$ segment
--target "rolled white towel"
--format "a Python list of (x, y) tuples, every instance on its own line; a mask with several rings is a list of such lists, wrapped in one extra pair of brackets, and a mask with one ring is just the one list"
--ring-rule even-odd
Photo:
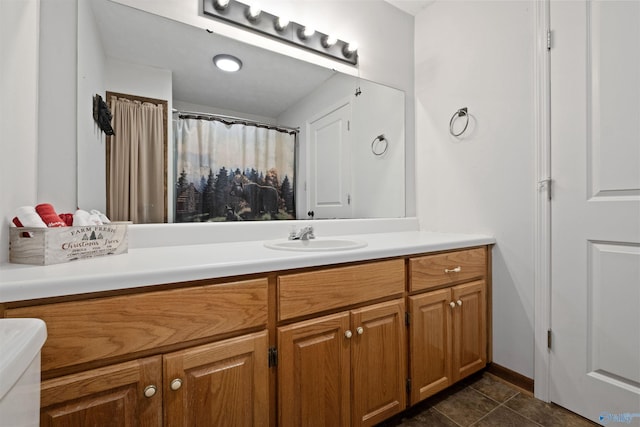
[(47, 228), (47, 226), (33, 206), (23, 206), (16, 209), (15, 213), (15, 217), (23, 227)]
[(90, 214), (89, 219), (91, 223), (91, 225), (103, 225), (103, 224), (99, 216), (95, 214)]
[(111, 222), (106, 215), (97, 210), (92, 210), (89, 212), (93, 215), (97, 215), (102, 224), (106, 224)]
[(95, 223), (93, 223), (91, 219), (91, 215), (86, 211), (81, 209), (77, 209), (73, 216), (73, 225), (76, 226), (84, 226), (95, 225)]

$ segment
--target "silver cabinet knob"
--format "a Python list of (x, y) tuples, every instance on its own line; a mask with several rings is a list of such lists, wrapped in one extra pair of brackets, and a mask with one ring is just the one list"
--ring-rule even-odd
[(181, 388), (182, 384), (182, 380), (178, 378), (175, 379), (170, 382), (170, 386), (171, 390), (175, 391)]
[(447, 273), (457, 273), (461, 272), (461, 268), (462, 267), (458, 266), (452, 269), (446, 269), (445, 267), (444, 272)]
[(456, 304), (455, 302), (451, 301), (449, 305), (450, 305), (451, 308), (455, 308)]
[(154, 385), (148, 385), (144, 390), (143, 392), (145, 397), (147, 398), (151, 398), (152, 397), (156, 394), (157, 390), (157, 387)]
[(458, 306), (462, 306), (462, 300), (458, 299), (460, 300), (457, 300), (457, 304)]
[(351, 330), (346, 330), (344, 334), (347, 339), (350, 339), (352, 336), (353, 335)]
[(358, 335), (362, 335), (364, 331), (363, 327), (358, 327), (356, 330), (356, 331)]

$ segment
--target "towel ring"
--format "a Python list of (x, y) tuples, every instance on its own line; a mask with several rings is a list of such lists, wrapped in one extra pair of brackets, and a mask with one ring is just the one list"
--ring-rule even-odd
[[(455, 137), (457, 137), (463, 134), (466, 130), (468, 126), (469, 122), (469, 116), (468, 112), (467, 107), (465, 107), (460, 109), (456, 112), (454, 114), (451, 118), (449, 125), (450, 129), (450, 133)], [(455, 133), (453, 129), (453, 125), (456, 119), (456, 117), (464, 117), (462, 116), (466, 117), (466, 121), (464, 127), (459, 133)]]
[[(371, 144), (371, 149), (374, 155), (379, 156), (385, 154), (388, 148), (388, 141), (385, 137), (383, 133), (375, 138), (373, 140)], [(383, 149), (379, 151), (376, 151), (375, 147), (377, 141), (384, 143)]]

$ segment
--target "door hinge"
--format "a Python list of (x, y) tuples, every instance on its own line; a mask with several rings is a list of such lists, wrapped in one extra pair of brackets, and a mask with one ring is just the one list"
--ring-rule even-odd
[(550, 50), (552, 46), (552, 32), (553, 31), (549, 30), (547, 32), (547, 50)]
[(405, 322), (406, 326), (410, 326), (410, 314), (409, 312), (405, 312)]
[(552, 347), (552, 333), (551, 329), (548, 329), (547, 334), (547, 346), (550, 351)]
[(350, 122), (348, 119), (347, 124), (347, 131), (350, 131)]
[(406, 380), (406, 390), (407, 394), (410, 394), (411, 392), (411, 380), (412, 379), (408, 378)]
[(550, 202), (552, 199), (552, 186), (553, 180), (549, 177), (538, 181), (538, 190), (546, 190), (547, 194), (547, 198)]
[(350, 205), (351, 203), (351, 195), (349, 194), (347, 194), (347, 204)]
[(278, 359), (278, 355), (276, 347), (270, 347), (268, 350), (268, 365), (269, 367), (273, 367), (277, 366)]

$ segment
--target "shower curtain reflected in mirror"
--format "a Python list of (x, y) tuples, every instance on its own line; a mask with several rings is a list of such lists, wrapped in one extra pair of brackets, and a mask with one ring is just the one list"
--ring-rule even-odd
[(107, 92), (107, 99), (113, 116), (112, 123), (115, 134), (109, 138), (107, 145), (107, 216), (113, 221), (131, 221), (135, 223), (159, 223), (166, 222), (166, 106), (166, 101), (157, 100)]
[(181, 114), (174, 119), (174, 136), (176, 143), (176, 173), (178, 178), (176, 185), (175, 222), (190, 222), (295, 219), (295, 204), (294, 200), (296, 131), (246, 122), (231, 121), (215, 116), (195, 116)]

